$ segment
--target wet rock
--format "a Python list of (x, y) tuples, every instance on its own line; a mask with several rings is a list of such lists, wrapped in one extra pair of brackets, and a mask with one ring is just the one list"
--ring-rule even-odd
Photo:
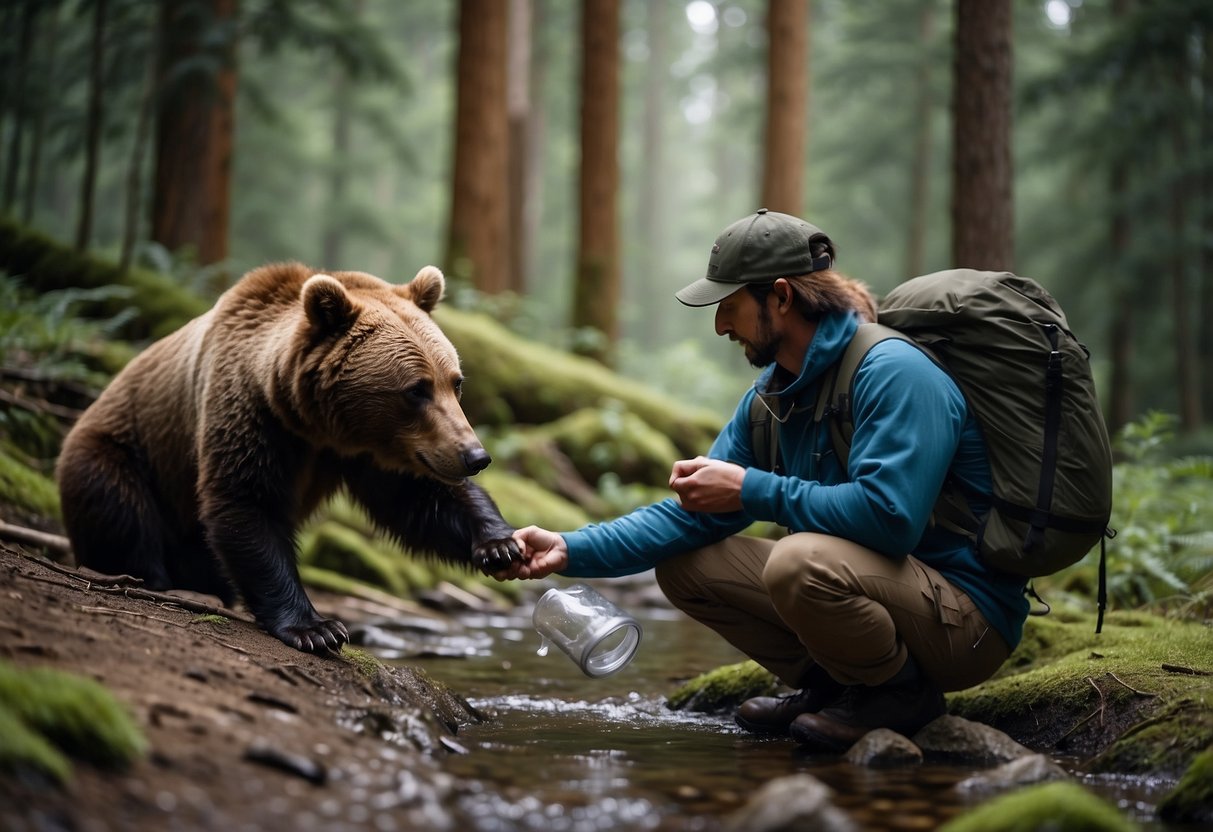
[(1002, 763), (1033, 755), (1032, 751), (1021, 745), (1002, 732), (983, 724), (974, 722), (956, 716), (946, 715), (928, 724), (912, 738), (926, 758), (969, 763)]
[(882, 728), (869, 732), (849, 749), (844, 758), (848, 762), (858, 766), (873, 767), (894, 767), (920, 764), (923, 759), (923, 752), (907, 738), (891, 730)]
[(753, 696), (768, 696), (776, 694), (781, 686), (778, 680), (768, 671), (751, 660), (721, 667), (705, 673), (685, 683), (668, 697), (667, 706), (672, 710), (682, 710), (705, 713), (720, 713), (733, 710), (742, 702)]
[(1159, 804), (1158, 811), (1161, 818), (1171, 823), (1202, 824), (1213, 823), (1213, 745), (1196, 757), (1176, 786)]
[(1122, 816), (1116, 807), (1102, 800), (1075, 783), (1056, 782), (1028, 787), (993, 799), (941, 826), (939, 832), (1014, 832), (1018, 830), (1099, 830), (1103, 832), (1136, 832), (1139, 827), (1132, 821)]
[(1003, 791), (1018, 787), (1052, 781), (1069, 779), (1070, 775), (1060, 766), (1043, 754), (1033, 754), (1004, 764), (994, 769), (974, 775), (958, 783), (955, 788), (963, 794), (980, 794)]
[(849, 817), (832, 803), (832, 791), (822, 782), (808, 774), (799, 774), (780, 778), (767, 783), (744, 805), (726, 818), (724, 828), (728, 832), (794, 832), (798, 830), (811, 829), (817, 832), (851, 832), (857, 828)]

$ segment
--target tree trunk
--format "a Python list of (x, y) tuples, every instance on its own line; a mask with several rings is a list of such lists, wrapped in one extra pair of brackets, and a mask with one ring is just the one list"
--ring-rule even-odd
[(532, 0), (532, 53), (530, 65), (530, 90), (529, 113), (526, 140), (526, 199), (523, 207), (522, 226), (525, 243), (523, 247), (523, 273), (528, 276), (527, 288), (532, 291), (536, 283), (529, 276), (539, 274), (535, 269), (540, 241), (539, 233), (544, 201), (544, 163), (547, 135), (547, 114), (543, 104), (543, 93), (550, 57), (550, 49), (543, 38), (536, 36), (543, 31), (549, 9), (547, 0)]
[[(1135, 322), (1137, 318), (1133, 277), (1126, 266), (1128, 253), (1131, 248), (1131, 227), (1126, 203), (1130, 181), (1130, 165), (1118, 157), (1111, 165), (1109, 181), (1109, 200), (1113, 208), (1109, 230), (1109, 249), (1114, 280), (1112, 318), (1108, 335), (1111, 365), (1107, 413), (1109, 432), (1114, 433), (1133, 419), (1135, 411), (1132, 377), (1132, 368), (1135, 349)], [(1120, 24), (1127, 14), (1130, 0), (1113, 0), (1111, 12), (1114, 23)]]
[(105, 56), (105, 31), (108, 0), (96, 0), (95, 4), (90, 57), (90, 72), (86, 127), (85, 164), (80, 197), (80, 211), (75, 240), (76, 249), (81, 252), (87, 249), (92, 233), (93, 205), (102, 129)]
[(919, 15), (918, 65), (915, 76), (914, 135), (911, 166), (909, 205), (909, 219), (903, 275), (904, 280), (922, 274), (925, 269), (925, 248), (929, 199), (933, 100), (931, 84), (931, 48), (934, 32), (934, 0), (922, 3)]
[(1108, 419), (1110, 431), (1115, 431), (1133, 419), (1134, 409), (1131, 375), (1134, 352), (1134, 323), (1137, 313), (1131, 276), (1124, 273), (1127, 256), (1131, 243), (1129, 217), (1124, 207), (1128, 186), (1128, 165), (1117, 160), (1113, 165), (1110, 176), (1109, 198), (1114, 207), (1109, 231), (1111, 256), (1114, 262), (1113, 269), (1116, 280), (1113, 293), (1113, 315), (1108, 336), (1111, 358), (1110, 387), (1108, 401)]
[(957, 0), (953, 104), (952, 258), (954, 266), (1006, 271), (1013, 268), (1014, 222), (1012, 183), (1012, 20), (1010, 0)]
[(157, 89), (156, 57), (158, 46), (154, 44), (149, 51), (143, 89), (141, 93), (135, 131), (127, 173), (126, 196), (126, 209), (119, 263), (119, 270), (124, 273), (128, 271), (134, 258), (134, 250), (138, 237), (143, 197), (143, 183), (145, 159)]
[(22, 222), (28, 225), (33, 224), (42, 164), (42, 153), (45, 136), (46, 120), (50, 90), (54, 89), (56, 64), (60, 37), (60, 12), (58, 0), (49, 0), (43, 4), (42, 11), (49, 15), (45, 30), (40, 40), (39, 51), (42, 60), (40, 100), (32, 116), (33, 120), (23, 199)]
[[(174, 252), (192, 248), (200, 265), (216, 263), (227, 259), (230, 210), (230, 189), (235, 95), (237, 80), (235, 38), (226, 33), (234, 30), (237, 0), (164, 0), (162, 11), (161, 52), (158, 84), (159, 96), (152, 223), (152, 239)], [(206, 49), (219, 67), (214, 74), (198, 69), (197, 65)], [(197, 11), (204, 6), (207, 18), (199, 25)]]
[(604, 337), (579, 345), (579, 351), (607, 364), (612, 360), (613, 347), (618, 337), (618, 309), (620, 293), (620, 273), (618, 261), (617, 204), (619, 177), (618, 149), (619, 71), (618, 55), (619, 33), (619, 0), (582, 0), (583, 70), (581, 84), (581, 101), (579, 203), (579, 236), (572, 320), (574, 327), (595, 329)]
[[(1170, 187), (1168, 216), (1173, 243), (1170, 247), (1170, 270), (1172, 314), (1174, 325), (1173, 341), (1176, 364), (1176, 381), (1179, 400), (1180, 430), (1187, 434), (1196, 431), (1202, 422), (1200, 393), (1192, 318), (1195, 310), (1188, 283), (1189, 249), (1187, 241), (1189, 189), (1185, 177), (1176, 177)], [(1179, 114), (1172, 114), (1170, 129), (1175, 166), (1180, 170), (1188, 163), (1189, 151), (1186, 120)], [(1190, 77), (1185, 49), (1179, 48), (1177, 52), (1171, 78), (1176, 97), (1181, 101), (1187, 94)]]
[(806, 162), (805, 157), (809, 84), (809, 48), (808, 44), (809, 16), (808, 0), (768, 0), (767, 23), (769, 40), (768, 57), (768, 87), (762, 193), (762, 204), (769, 209), (799, 216), (803, 205), (803, 175)]
[(30, 105), (27, 94), (28, 84), (28, 69), (34, 19), (38, 0), (24, 0), (19, 13), (20, 27), (15, 64), (11, 73), (5, 72), (6, 99), (11, 103), (12, 123), (5, 174), (3, 193), (3, 201), (0, 205), (0, 211), (10, 212), (15, 208), (17, 196), (23, 143), (28, 110)]
[(533, 12), (531, 0), (509, 0), (508, 112), (509, 131), (508, 152), (509, 203), (508, 266), (506, 288), (518, 294), (525, 294), (527, 281), (526, 267), (529, 259), (526, 214), (526, 209), (530, 199), (529, 187), (534, 180), (529, 176), (528, 165), (530, 159), (527, 142), (531, 115), (530, 76)]
[(340, 269), (344, 236), (345, 205), (348, 176), (348, 161), (350, 150), (351, 96), (353, 92), (348, 72), (338, 65), (335, 69), (332, 144), (332, 156), (330, 161), (329, 188), (327, 199), (329, 209), (325, 214), (325, 227), (322, 240), (321, 263), (325, 269)]
[[(667, 242), (665, 235), (665, 152), (664, 121), (666, 114), (666, 80), (669, 66), (668, 21), (669, 5), (655, 1), (647, 5), (648, 56), (644, 84), (640, 194), (640, 201), (636, 213), (636, 238), (641, 242), (636, 271), (641, 293), (649, 291), (655, 277), (664, 273)], [(656, 346), (661, 340), (661, 324), (666, 308), (660, 301), (640, 293), (634, 305), (639, 314), (639, 339), (645, 346)]]
[(469, 282), (484, 293), (498, 293), (505, 288), (508, 268), (506, 242), (508, 226), (508, 115), (506, 93), (508, 23), (508, 4), (502, 0), (460, 0), (455, 150), (446, 269), (456, 281)]
[[(1206, 418), (1213, 413), (1213, 383), (1207, 378), (1213, 365), (1213, 245), (1206, 244), (1201, 247), (1201, 281), (1199, 287), (1199, 309), (1198, 320), (1204, 323), (1199, 330), (1199, 343), (1198, 354), (1200, 363), (1197, 375), (1202, 385), (1202, 413)], [(1202, 116), (1201, 127), (1202, 135), (1201, 146), (1207, 149), (1213, 147), (1213, 28), (1204, 32), (1202, 58)], [(1205, 172), (1201, 178), (1203, 214), (1201, 219), (1202, 239), (1206, 241), (1213, 240), (1213, 169), (1206, 165)]]

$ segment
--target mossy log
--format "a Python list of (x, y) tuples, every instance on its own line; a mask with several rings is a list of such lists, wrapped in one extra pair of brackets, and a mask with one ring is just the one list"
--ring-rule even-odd
[(95, 317), (111, 318), (127, 308), (133, 308), (137, 312), (122, 328), (120, 336), (134, 340), (146, 340), (167, 334), (208, 309), (210, 303), (166, 275), (140, 268), (133, 268), (123, 274), (113, 262), (90, 254), (77, 252), (41, 232), (22, 225), (10, 218), (0, 216), (0, 268), (12, 275), (21, 277), (25, 284), (36, 291), (43, 292), (69, 288), (95, 288), (117, 285), (131, 287), (130, 295), (98, 301), (97, 308), (85, 311)]

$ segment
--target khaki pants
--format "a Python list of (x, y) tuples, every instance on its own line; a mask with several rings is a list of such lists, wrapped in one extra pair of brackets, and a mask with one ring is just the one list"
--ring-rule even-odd
[(922, 671), (943, 690), (960, 690), (989, 678), (1010, 654), (1007, 644), (986, 622), (967, 595), (955, 588), (939, 573), (911, 556), (897, 561), (842, 538), (804, 532), (775, 541), (739, 536), (670, 559), (657, 566), (656, 577), (665, 595), (678, 607), (719, 634), (794, 689), (807, 686), (816, 663), (840, 683), (878, 685), (893, 677), (912, 653)]

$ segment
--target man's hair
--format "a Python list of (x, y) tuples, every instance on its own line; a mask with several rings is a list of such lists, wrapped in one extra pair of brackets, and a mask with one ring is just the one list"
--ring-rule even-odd
[[(877, 302), (865, 283), (849, 278), (832, 268), (835, 258), (833, 242), (825, 234), (816, 234), (809, 241), (810, 253), (814, 259), (824, 256), (829, 256), (831, 267), (810, 273), (786, 278), (793, 289), (795, 307), (807, 320), (815, 321), (826, 315), (848, 311), (855, 311), (863, 322), (875, 322), (877, 315)], [(763, 303), (773, 287), (773, 282), (756, 284), (747, 284), (747, 288), (759, 303)]]

